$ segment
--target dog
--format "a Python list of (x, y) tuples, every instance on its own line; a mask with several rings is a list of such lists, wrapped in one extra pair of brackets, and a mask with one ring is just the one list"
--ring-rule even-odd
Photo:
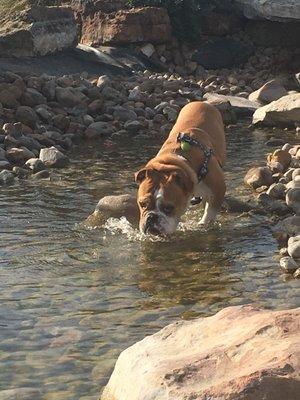
[(176, 122), (169, 135), (156, 156), (149, 161), (144, 168), (140, 169), (135, 175), (135, 180), (139, 185), (137, 200), (140, 213), (139, 227), (141, 232), (161, 236), (169, 235), (175, 231), (181, 218), (193, 197), (201, 198), (205, 205), (204, 214), (199, 224), (207, 226), (215, 220), (217, 214), (221, 207), (226, 191), (226, 187), (222, 168), (226, 160), (226, 146), (223, 122), (220, 112), (213, 106), (208, 103), (198, 101), (189, 103), (183, 107), (179, 114)]

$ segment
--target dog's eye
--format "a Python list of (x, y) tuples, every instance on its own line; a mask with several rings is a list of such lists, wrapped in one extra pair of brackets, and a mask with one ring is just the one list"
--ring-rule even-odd
[(148, 203), (145, 201), (140, 201), (139, 204), (141, 208), (147, 208)]
[(162, 211), (167, 215), (169, 215), (173, 212), (174, 208), (174, 206), (170, 205), (166, 205), (162, 207)]

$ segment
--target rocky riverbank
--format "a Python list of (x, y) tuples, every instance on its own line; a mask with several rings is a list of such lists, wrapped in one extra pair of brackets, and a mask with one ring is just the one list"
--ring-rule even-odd
[[(92, 76), (85, 72), (81, 74), (66, 76), (50, 76), (45, 74), (38, 76), (8, 72), (1, 73), (0, 92), (0, 113), (1, 183), (12, 182), (16, 176), (21, 179), (32, 174), (33, 178), (50, 176), (47, 168), (67, 166), (69, 160), (67, 154), (75, 143), (93, 140), (108, 140), (112, 142), (137, 136), (144, 137), (158, 137), (162, 142), (174, 122), (181, 107), (190, 101), (201, 100), (207, 101), (217, 106), (222, 114), (225, 124), (235, 123), (238, 119), (253, 116), (253, 124), (270, 125), (269, 115), (273, 115), (270, 123), (297, 129), (300, 122), (299, 109), (300, 93), (290, 89), (299, 87), (299, 78), (298, 74), (273, 81), (253, 94), (253, 90), (257, 88), (257, 76), (249, 73), (245, 82), (246, 72), (238, 74), (223, 70), (222, 75), (216, 75), (203, 69), (203, 77), (197, 81), (194, 76), (186, 78), (170, 73), (137, 72), (130, 76)], [(217, 94), (226, 86), (229, 90), (235, 86), (238, 96)], [(266, 102), (262, 94), (268, 92), (267, 101), (278, 99), (265, 106), (261, 105)], [(246, 81), (249, 86), (244, 87), (244, 98), (240, 91)], [(263, 114), (267, 117), (257, 120), (257, 114)], [(272, 111), (266, 111), (266, 107), (271, 107)]]

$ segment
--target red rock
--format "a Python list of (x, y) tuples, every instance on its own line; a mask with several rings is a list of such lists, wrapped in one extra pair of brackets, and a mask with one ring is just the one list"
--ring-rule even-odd
[(118, 359), (114, 370), (101, 398), (103, 400), (162, 400), (166, 399), (179, 400), (242, 400), (280, 400), (284, 399), (295, 400), (299, 398), (300, 388), (300, 346), (299, 342), (300, 326), (300, 308), (290, 310), (278, 311), (262, 310), (249, 305), (227, 308), (210, 317), (187, 321), (180, 321), (164, 328), (157, 333), (144, 339), (122, 352)]
[(102, 12), (95, 12), (82, 16), (82, 30), (81, 43), (94, 46), (101, 44), (121, 44), (146, 42), (157, 43), (164, 43), (171, 40), (171, 26), (169, 17), (167, 12), (164, 8), (148, 7), (142, 7), (129, 10), (121, 10), (114, 13), (106, 14)]

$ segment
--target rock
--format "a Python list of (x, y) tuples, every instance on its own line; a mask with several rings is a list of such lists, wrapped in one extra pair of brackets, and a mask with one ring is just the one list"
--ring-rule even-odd
[(74, 107), (83, 104), (87, 103), (88, 99), (85, 95), (78, 90), (75, 89), (71, 87), (65, 88), (57, 87), (56, 90), (56, 98), (59, 103), (66, 107)]
[(14, 148), (10, 148), (6, 153), (7, 157), (10, 162), (22, 165), (29, 159), (35, 157), (35, 154), (31, 151), (24, 147), (16, 148), (12, 147)]
[(19, 388), (9, 389), (0, 391), (0, 400), (40, 400), (42, 397), (40, 390), (34, 388), (24, 387), (25, 388), (20, 387)]
[(178, 111), (172, 107), (168, 106), (163, 109), (163, 114), (167, 116), (168, 120), (168, 121), (172, 122), (176, 121), (178, 115)]
[(285, 272), (289, 273), (293, 273), (297, 270), (298, 266), (298, 265), (292, 257), (287, 256), (280, 259), (280, 266)]
[(138, 121), (127, 121), (124, 125), (125, 130), (132, 134), (136, 134), (143, 128), (142, 124)]
[(123, 108), (125, 107), (117, 106), (119, 107), (115, 107), (113, 114), (114, 119), (124, 122), (130, 121), (134, 121), (137, 119), (137, 115), (134, 111)]
[(272, 174), (270, 169), (266, 167), (252, 167), (247, 173), (244, 178), (244, 183), (249, 186), (250, 186), (255, 189), (262, 186), (270, 186), (273, 182)]
[(41, 149), (39, 157), (42, 162), (48, 167), (58, 168), (63, 167), (65, 167), (69, 162), (69, 158), (62, 153), (56, 148), (53, 146), (49, 148), (45, 148)]
[[(23, 91), (17, 85), (8, 83), (0, 83), (0, 103), (5, 107), (11, 108), (15, 108), (19, 106), (19, 100), (21, 96)], [(0, 37), (0, 50), (1, 48), (1, 35)], [(1, 49), (0, 52), (1, 54)]]
[(18, 166), (14, 166), (12, 170), (15, 176), (16, 176), (21, 179), (27, 179), (30, 174), (30, 172), (26, 169), (22, 168)]
[(36, 180), (41, 179), (45, 179), (49, 178), (50, 174), (49, 170), (44, 170), (40, 171), (36, 173), (34, 173), (31, 177), (31, 178)]
[[(113, 131), (113, 129), (110, 123), (106, 122), (98, 121), (100, 122), (95, 122), (90, 125), (89, 125), (88, 129), (95, 131), (97, 134), (97, 136), (106, 136), (110, 135)], [(87, 137), (92, 138), (90, 135), (86, 134), (84, 135)]]
[(115, 44), (144, 43), (165, 43), (171, 41), (171, 26), (169, 17), (165, 8), (147, 7), (142, 7), (138, 8), (133, 8), (129, 10), (121, 10), (115, 13), (106, 14), (102, 12), (96, 12), (91, 7), (91, 12), (82, 19), (82, 30), (81, 43), (96, 47), (98, 44)]
[(218, 11), (211, 11), (211, 9), (208, 13), (204, 13), (201, 17), (201, 33), (205, 35), (214, 36), (220, 36), (231, 35), (235, 32), (239, 31), (244, 25), (244, 21), (242, 17), (230, 9), (229, 13), (227, 10), (222, 12)]
[(2, 25), (0, 32), (0, 56), (14, 56), (18, 57), (23, 56), (27, 56), (44, 55), (56, 52), (76, 45), (77, 39), (77, 29), (72, 10), (65, 7), (43, 7), (33, 6), (32, 8), (24, 10), (15, 14), (14, 18), (10, 18), (8, 23)]
[(299, 268), (294, 272), (293, 277), (297, 279), (300, 279), (300, 268)]
[(38, 118), (36, 113), (31, 107), (25, 106), (21, 106), (17, 108), (16, 113), (16, 119), (26, 125), (30, 127), (34, 128), (36, 124)]
[(300, 176), (300, 168), (295, 168), (297, 169), (291, 169), (291, 177), (293, 180), (297, 177), (295, 176)]
[(246, 18), (255, 19), (259, 19), (263, 18), (269, 20), (281, 21), (285, 21), (289, 20), (294, 21), (300, 20), (300, 9), (299, 5), (297, 1), (275, 0), (236, 0), (236, 2), (240, 4), (243, 12)]
[(0, 161), (7, 161), (6, 157), (6, 153), (5, 150), (1, 147), (0, 148)]
[(223, 99), (212, 96), (208, 96), (207, 95), (208, 99), (204, 101), (207, 102), (215, 106), (220, 112), (222, 116), (223, 121), (225, 125), (230, 124), (236, 123), (237, 122), (237, 118), (232, 106), (228, 100)]
[(26, 106), (33, 107), (43, 104), (45, 104), (47, 103), (47, 99), (41, 93), (36, 90), (31, 88), (27, 88), (23, 95), (21, 99), (22, 104)]
[(131, 195), (127, 194), (125, 195), (105, 196), (99, 201), (93, 214), (92, 214), (86, 219), (85, 224), (92, 227), (100, 227), (110, 218), (118, 218), (125, 217), (132, 224), (136, 226), (138, 225), (139, 217), (139, 209), (137, 203), (136, 195)]
[(140, 50), (143, 54), (149, 58), (155, 53), (155, 48), (152, 43), (148, 43), (144, 45), (140, 48)]
[(273, 154), (268, 154), (267, 159), (267, 164), (270, 169), (275, 173), (281, 173), (286, 171), (286, 170), (290, 165), (291, 161), (291, 157), (290, 153), (286, 151), (281, 149), (276, 149)]
[(45, 169), (45, 164), (38, 158), (30, 158), (32, 159), (27, 160), (25, 164), (25, 166), (34, 172), (34, 173), (37, 172), (41, 171)]
[(208, 69), (215, 69), (228, 68), (232, 67), (237, 66), (246, 62), (252, 53), (253, 53), (254, 49), (250, 43), (246, 43), (230, 37), (220, 38), (212, 39), (207, 42), (200, 47), (194, 54), (191, 61), (195, 61), (205, 68)]
[(89, 113), (93, 114), (92, 115), (101, 113), (103, 106), (103, 100), (97, 99), (96, 99), (89, 104), (87, 109)]
[(106, 86), (110, 86), (111, 82), (111, 80), (108, 75), (103, 75), (99, 77), (97, 81), (97, 87), (101, 90)]
[(297, 188), (291, 188), (287, 190), (286, 197), (286, 204), (296, 213), (294, 214), (300, 215), (300, 187), (295, 187)]
[(10, 168), (10, 163), (6, 160), (0, 160), (0, 170), (4, 170)]
[(167, 399), (178, 400), (189, 399), (206, 400), (210, 399), (219, 400), (232, 399), (230, 400), (297, 399), (300, 386), (299, 379), (299, 325), (300, 309), (277, 311), (262, 310), (249, 305), (224, 308), (214, 316), (187, 321), (179, 321), (164, 328), (123, 351), (116, 362), (115, 368), (102, 395), (101, 400), (162, 400)]
[(300, 178), (298, 177), (295, 178), (295, 179), (287, 183), (286, 186), (287, 189), (293, 189), (300, 188)]
[(286, 189), (284, 184), (280, 183), (273, 183), (269, 188), (266, 193), (271, 197), (277, 199), (284, 199), (285, 197), (285, 191)]
[(278, 215), (285, 215), (289, 213), (290, 213), (290, 209), (287, 205), (282, 202), (271, 197), (266, 193), (260, 193), (257, 198), (257, 200), (259, 204), (262, 208), (263, 210), (267, 210), (268, 212), (277, 214)]
[(15, 178), (13, 173), (11, 171), (4, 169), (1, 171), (0, 172), (0, 184), (8, 184), (13, 182)]
[(286, 95), (288, 95), (288, 92), (284, 87), (281, 82), (275, 79), (270, 81), (266, 83), (259, 89), (249, 95), (249, 100), (263, 104), (267, 104), (280, 98)]
[(300, 259), (300, 235), (295, 236), (291, 237), (290, 237), (288, 241), (288, 252), (290, 256), (294, 259)]
[(223, 203), (222, 207), (226, 212), (233, 213), (240, 213), (247, 212), (253, 210), (254, 206), (253, 205), (243, 201), (231, 196), (226, 196)]
[(269, 126), (275, 126), (279, 125), (290, 126), (295, 124), (293, 123), (300, 123), (300, 93), (287, 95), (262, 107), (258, 108), (255, 112), (253, 116), (253, 124), (257, 124)]
[[(298, 47), (299, 43), (297, 38), (299, 37), (300, 33), (300, 23), (283, 23), (264, 20), (266, 21), (248, 21), (248, 22), (245, 28), (245, 34), (251, 41), (255, 46), (270, 47), (275, 47), (280, 48), (280, 47), (293, 49)], [(289, 64), (293, 64), (295, 61), (295, 65), (298, 67), (299, 65), (294, 57), (288, 57), (285, 61)]]
[(277, 223), (272, 229), (274, 235), (282, 242), (286, 242), (289, 236), (290, 237), (295, 236), (300, 234), (300, 216), (290, 216)]
[(54, 80), (50, 80), (46, 82), (43, 85), (41, 90), (43, 94), (47, 99), (49, 101), (53, 101), (55, 98), (56, 88), (56, 84)]
[(252, 116), (254, 112), (258, 109), (259, 109), (260, 105), (247, 99), (241, 97), (224, 95), (213, 93), (206, 93), (203, 97), (206, 101), (211, 103), (215, 101), (220, 101), (229, 102), (232, 107), (232, 108), (236, 115), (241, 117), (246, 116)]

